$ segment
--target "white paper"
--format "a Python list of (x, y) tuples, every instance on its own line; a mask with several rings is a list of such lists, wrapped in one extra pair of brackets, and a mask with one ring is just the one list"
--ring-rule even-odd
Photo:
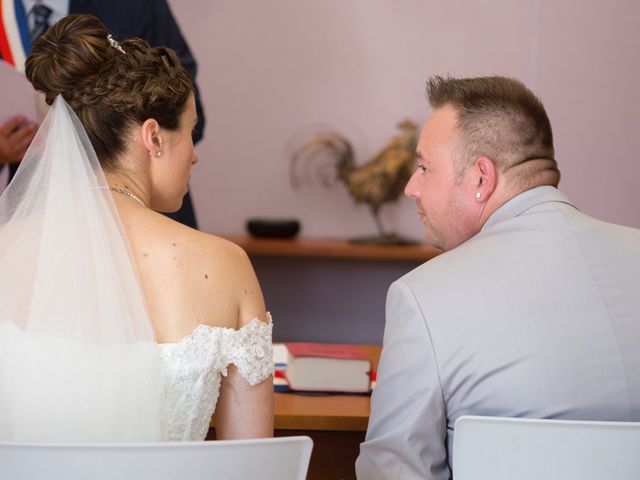
[(284, 343), (274, 343), (273, 346), (274, 363), (278, 370), (282, 370), (286, 369), (286, 367), (288, 360), (288, 351)]
[(24, 75), (19, 72), (12, 66), (0, 60), (0, 123), (3, 123), (11, 117), (18, 115), (23, 115), (30, 121), (40, 123), (41, 117), (38, 113), (36, 92), (31, 84)]

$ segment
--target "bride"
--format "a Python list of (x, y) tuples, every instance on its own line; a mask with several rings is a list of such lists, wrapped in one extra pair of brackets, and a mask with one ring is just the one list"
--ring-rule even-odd
[(271, 324), (255, 274), (245, 253), (229, 241), (190, 229), (156, 212), (173, 212), (180, 207), (196, 158), (190, 134), (197, 120), (192, 83), (173, 51), (151, 47), (139, 39), (116, 42), (98, 19), (84, 14), (63, 18), (36, 41), (26, 63), (26, 75), (37, 91), (43, 92), (51, 107), (14, 180), (0, 200), (0, 440), (44, 442), (204, 440), (214, 409), (217, 439), (272, 436), (273, 420)]

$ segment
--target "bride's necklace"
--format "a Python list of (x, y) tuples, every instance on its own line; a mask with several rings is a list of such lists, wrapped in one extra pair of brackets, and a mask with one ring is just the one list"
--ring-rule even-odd
[[(128, 196), (141, 205), (146, 208), (148, 208), (147, 206), (138, 196), (131, 192), (117, 187), (109, 186), (108, 189), (115, 192)], [(106, 188), (108, 187), (104, 187), (102, 188)]]

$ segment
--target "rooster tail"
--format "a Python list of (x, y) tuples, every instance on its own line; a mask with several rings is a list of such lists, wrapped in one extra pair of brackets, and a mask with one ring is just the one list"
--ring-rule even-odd
[(306, 171), (311, 170), (314, 177), (319, 177), (321, 182), (325, 187), (329, 187), (337, 181), (344, 181), (348, 175), (355, 167), (353, 149), (349, 141), (338, 133), (332, 132), (320, 132), (313, 136), (292, 152), (290, 159), (290, 181), (293, 187), (297, 188), (302, 183), (306, 183), (308, 175)]
[(336, 166), (337, 170), (338, 178), (346, 184), (348, 176), (355, 170), (355, 161), (353, 149), (351, 145), (348, 141), (344, 140), (343, 150), (339, 159)]

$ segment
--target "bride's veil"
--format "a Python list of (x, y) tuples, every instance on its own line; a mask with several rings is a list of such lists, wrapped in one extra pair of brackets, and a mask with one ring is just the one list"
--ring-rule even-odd
[(95, 442), (160, 440), (162, 435), (162, 387), (159, 354), (126, 237), (104, 175), (81, 123), (60, 95), (46, 116), (15, 177), (0, 198), (0, 440), (35, 442)]

